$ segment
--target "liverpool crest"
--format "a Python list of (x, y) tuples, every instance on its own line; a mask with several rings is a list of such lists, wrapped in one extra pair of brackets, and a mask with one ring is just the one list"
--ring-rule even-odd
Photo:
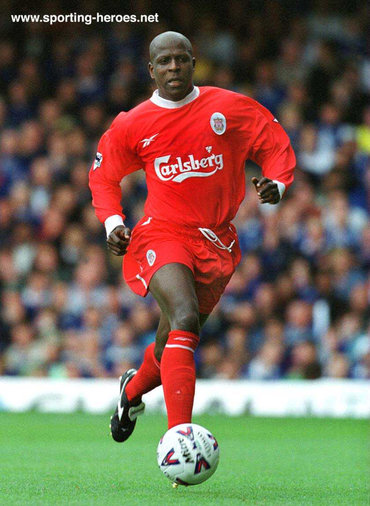
[(222, 113), (216, 112), (214, 113), (213, 113), (210, 119), (210, 124), (213, 131), (218, 135), (222, 135), (226, 130), (226, 119), (225, 117)]
[(152, 250), (148, 250), (146, 254), (146, 257), (149, 265), (152, 266), (154, 263), (156, 259), (156, 253)]

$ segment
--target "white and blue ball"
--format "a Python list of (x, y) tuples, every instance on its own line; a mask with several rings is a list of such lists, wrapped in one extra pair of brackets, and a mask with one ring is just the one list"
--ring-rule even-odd
[(192, 423), (178, 425), (168, 430), (161, 439), (157, 448), (157, 461), (160, 469), (169, 480), (176, 484), (188, 486), (202, 483), (213, 475), (217, 468), (219, 460), (219, 447), (215, 438), (211, 432), (202, 426)]

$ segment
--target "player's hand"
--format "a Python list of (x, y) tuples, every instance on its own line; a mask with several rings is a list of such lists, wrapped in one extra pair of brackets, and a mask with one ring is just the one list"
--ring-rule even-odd
[(257, 177), (252, 177), (251, 181), (254, 185), (261, 203), (277, 204), (280, 200), (280, 195), (279, 191), (278, 186), (275, 182), (270, 179), (263, 177), (260, 179), (255, 178)]
[(131, 231), (129, 228), (122, 225), (118, 225), (120, 226), (115, 227), (113, 231), (109, 235), (107, 239), (107, 247), (113, 254), (117, 256), (121, 256), (125, 254), (130, 241)]

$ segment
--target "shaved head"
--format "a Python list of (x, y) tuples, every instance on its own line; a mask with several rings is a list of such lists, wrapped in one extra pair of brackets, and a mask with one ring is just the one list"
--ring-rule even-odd
[(172, 31), (168, 31), (160, 34), (155, 37), (150, 44), (149, 49), (150, 57), (150, 61), (153, 62), (153, 61), (160, 50), (176, 45), (182, 44), (191, 56), (193, 53), (193, 51), (191, 43), (188, 38), (180, 33)]
[(180, 33), (171, 31), (167, 31), (156, 36), (152, 41), (149, 48), (150, 54), (150, 60), (148, 67), (150, 75), (154, 79), (158, 89), (159, 96), (167, 100), (178, 101), (182, 99), (194, 89), (193, 76), (195, 64), (195, 59), (192, 52), (192, 46), (188, 38)]

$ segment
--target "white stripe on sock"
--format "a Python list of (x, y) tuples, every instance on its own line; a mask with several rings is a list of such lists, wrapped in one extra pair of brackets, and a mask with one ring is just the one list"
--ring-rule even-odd
[(191, 348), (186, 346), (180, 345), (174, 344), (176, 345), (166, 344), (165, 348), (179, 348), (188, 350), (192, 352), (193, 354), (194, 352), (195, 351)]

